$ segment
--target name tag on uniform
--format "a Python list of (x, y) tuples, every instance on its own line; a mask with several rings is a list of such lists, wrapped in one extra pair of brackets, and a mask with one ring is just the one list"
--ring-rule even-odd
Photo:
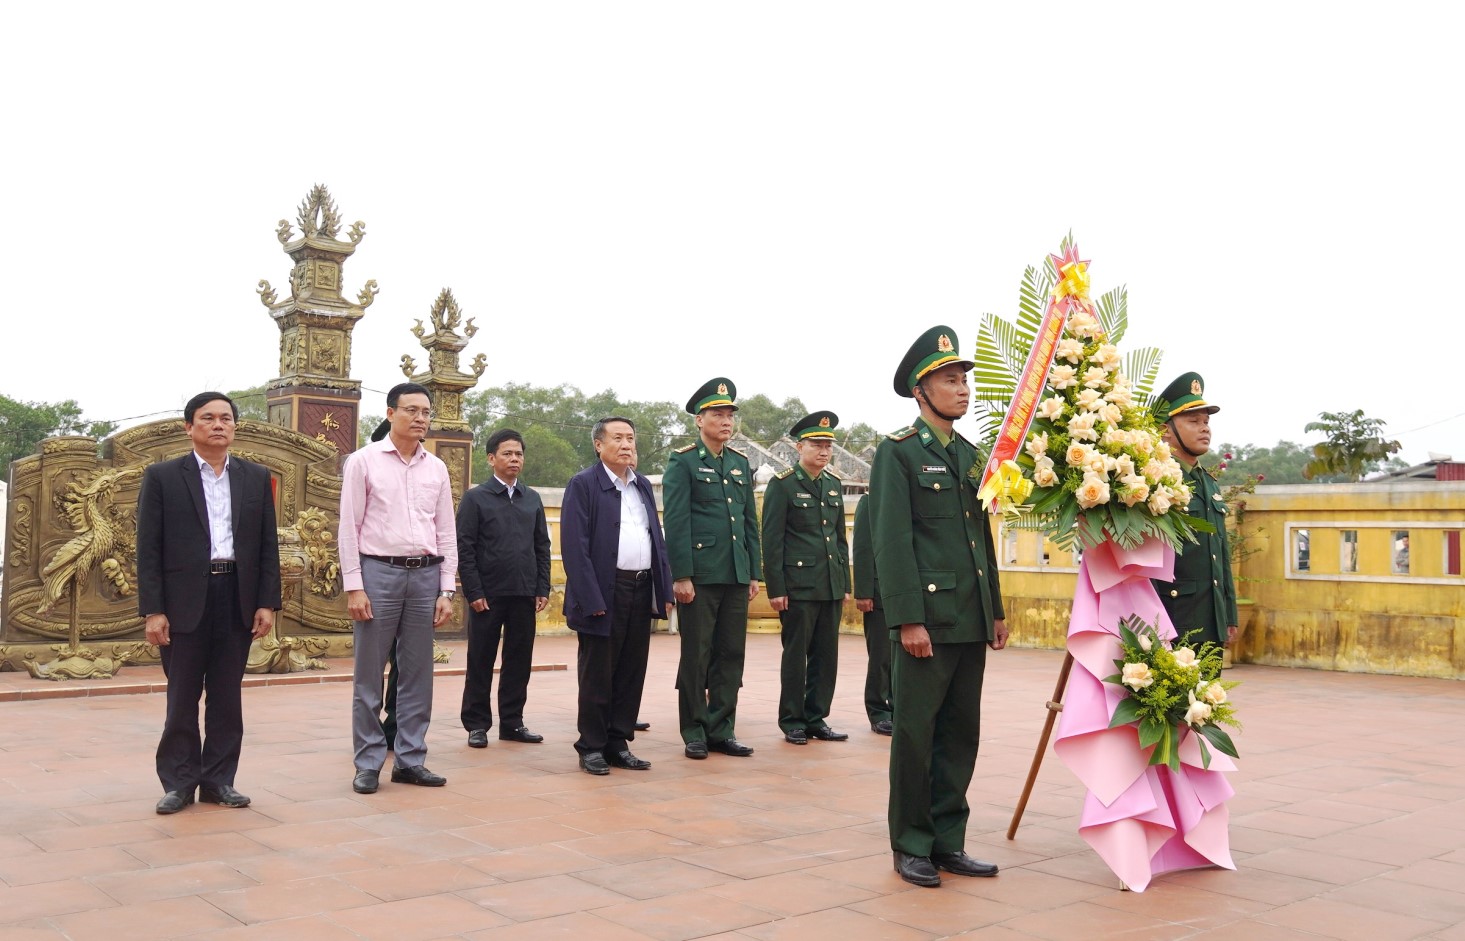
[(923, 473), (948, 473), (949, 469), (944, 465), (923, 465), (922, 470)]
[(796, 493), (792, 496), (797, 499), (812, 499), (814, 495), (806, 493)]
[(716, 473), (715, 469), (707, 467), (698, 467), (697, 469), (698, 473), (703, 473), (714, 474)]

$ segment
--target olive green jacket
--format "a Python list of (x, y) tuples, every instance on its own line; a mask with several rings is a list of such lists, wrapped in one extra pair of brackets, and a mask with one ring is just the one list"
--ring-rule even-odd
[(747, 584), (761, 579), (759, 531), (753, 480), (746, 456), (732, 448), (724, 447), (721, 458), (715, 457), (701, 440), (671, 453), (663, 477), (663, 524), (673, 580), (688, 578), (707, 584)]
[(764, 493), (762, 512), (762, 547), (767, 595), (772, 598), (786, 596), (795, 601), (821, 601), (842, 600), (848, 591), (849, 548), (845, 530), (844, 504), (840, 479), (826, 471), (811, 479), (802, 466), (797, 464), (770, 481)]
[(1215, 533), (1196, 533), (1199, 544), (1185, 543), (1177, 553), (1173, 581), (1154, 580), (1154, 585), (1178, 634), (1182, 637), (1191, 631), (1200, 631), (1200, 639), (1220, 644), (1226, 641), (1226, 628), (1238, 624), (1237, 596), (1231, 567), (1226, 528), (1227, 511), (1218, 483), (1207, 471), (1197, 465), (1186, 472), (1185, 481), (1192, 489), (1192, 497), (1187, 511), (1189, 515), (1203, 519), (1214, 527)]
[(935, 432), (920, 418), (911, 426), (886, 436), (877, 449), (871, 474), (870, 495), (871, 537), (882, 605), (893, 636), (902, 624), (925, 624), (933, 643), (994, 641), (994, 620), (1004, 618), (994, 544), (986, 515), (976, 496), (978, 484), (968, 473), (977, 460), (976, 448), (958, 434), (953, 439), (955, 457), (940, 443)]
[(852, 573), (853, 597), (857, 599), (872, 599), (877, 609), (882, 607), (879, 594), (879, 582), (876, 576), (872, 542), (870, 537), (869, 498), (868, 493), (856, 506), (854, 518), (852, 541)]

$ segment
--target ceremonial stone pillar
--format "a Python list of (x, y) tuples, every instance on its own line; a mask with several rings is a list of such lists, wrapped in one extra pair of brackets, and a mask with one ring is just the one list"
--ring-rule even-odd
[[(460, 354), (478, 330), (471, 317), (464, 324), (459, 306), (450, 288), (443, 288), (430, 310), (431, 331), (418, 319), (411, 330), (429, 354), (428, 369), (418, 372), (416, 363), (409, 354), (401, 358), (402, 371), (410, 381), (421, 384), (430, 390), (433, 406), (433, 415), (425, 446), (446, 464), (452, 485), (455, 506), (472, 481), (471, 467), (473, 447), (473, 433), (463, 417), (462, 396), (475, 385), (486, 368), (486, 356), (480, 352), (471, 363), (471, 374), (460, 370)], [(456, 332), (462, 323), (463, 335)]]
[(302, 202), (296, 218), (302, 234), (297, 238), (287, 220), (280, 220), (276, 235), (293, 264), (290, 279), (290, 297), (280, 302), (268, 281), (260, 280), (257, 292), (281, 331), (279, 376), (266, 385), (269, 422), (304, 434), (335, 449), (343, 457), (356, 449), (361, 382), (350, 378), (352, 330), (379, 292), (375, 280), (368, 280), (353, 302), (341, 296), (342, 268), (364, 235), (364, 222), (355, 222), (346, 233), (347, 242), (337, 238), (342, 223), (333, 200), (324, 185), (316, 185)]

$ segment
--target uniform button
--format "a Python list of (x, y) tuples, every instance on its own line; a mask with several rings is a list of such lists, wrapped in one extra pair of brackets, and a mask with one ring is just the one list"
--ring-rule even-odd
[(941, 485), (939, 482), (933, 484), (933, 489), (937, 491), (941, 490)]
[(1177, 597), (1178, 595), (1178, 591), (1172, 589), (1170, 592), (1170, 596), (1173, 597)]
[(1213, 584), (1214, 586), (1218, 586), (1218, 580), (1213, 580)]
[(733, 541), (736, 541), (737, 538), (736, 535), (734, 535), (731, 537)]
[(983, 571), (979, 569), (977, 575), (978, 573), (979, 578), (984, 576)]
[(696, 544), (695, 548), (699, 549), (703, 547), (703, 544), (699, 543), (697, 544)]
[(802, 561), (798, 561), (797, 563), (796, 561), (796, 567), (802, 567), (803, 563)]
[(735, 516), (731, 517), (730, 516), (730, 520), (736, 524), (737, 520)]
[(936, 591), (936, 587), (934, 583), (930, 583), (932, 584), (928, 584), (927, 589), (929, 593), (933, 593)]
[(826, 541), (830, 541), (830, 538), (832, 537), (827, 536), (825, 537)]
[(972, 517), (970, 511), (966, 511), (964, 515), (968, 518)]
[(821, 524), (827, 526), (830, 522), (826, 519), (822, 520), (821, 519)]
[(730, 505), (732, 502), (732, 498), (728, 497), (730, 498), (727, 498), (727, 501)]
[(730, 482), (726, 479), (723, 479), (723, 484), (726, 485)]
[(1212, 554), (1212, 558), (1214, 562), (1217, 558), (1218, 557), (1214, 554)]
[(973, 548), (975, 548), (975, 542), (971, 540), (970, 545)]

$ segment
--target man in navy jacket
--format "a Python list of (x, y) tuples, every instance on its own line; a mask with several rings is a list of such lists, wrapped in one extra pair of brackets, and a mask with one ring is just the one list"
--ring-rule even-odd
[(581, 769), (591, 774), (608, 775), (611, 765), (631, 770), (648, 770), (651, 763), (630, 752), (642, 695), (648, 656), (651, 618), (668, 618), (673, 599), (669, 564), (651, 486), (634, 469), (637, 461), (634, 424), (627, 418), (610, 416), (595, 423), (592, 439), (600, 460), (571, 479), (565, 491), (561, 511), (561, 551), (566, 580), (564, 612), (568, 625), (578, 633), (578, 740), (575, 744)]

